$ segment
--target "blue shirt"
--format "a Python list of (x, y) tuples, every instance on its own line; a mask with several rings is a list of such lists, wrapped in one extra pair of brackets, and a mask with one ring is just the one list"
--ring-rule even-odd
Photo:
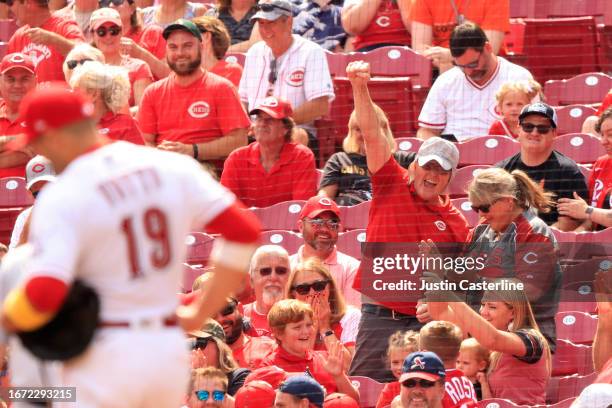
[(342, 26), (341, 21), (341, 7), (336, 5), (331, 4), (321, 7), (316, 3), (310, 0), (293, 0), (294, 8), (293, 33), (301, 36), (306, 39), (316, 43), (326, 50), (332, 51), (339, 45), (344, 45), (347, 35)]

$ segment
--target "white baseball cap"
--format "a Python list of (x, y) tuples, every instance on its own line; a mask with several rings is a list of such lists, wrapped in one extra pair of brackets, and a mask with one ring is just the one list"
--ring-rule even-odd
[(47, 181), (51, 182), (56, 180), (56, 174), (54, 168), (52, 164), (45, 156), (37, 155), (28, 162), (26, 166), (26, 188), (29, 189), (36, 183), (42, 181)]
[(417, 153), (416, 158), (420, 167), (433, 160), (437, 162), (444, 170), (448, 171), (450, 170), (455, 171), (458, 165), (459, 159), (459, 152), (455, 144), (439, 137), (431, 137), (422, 144)]

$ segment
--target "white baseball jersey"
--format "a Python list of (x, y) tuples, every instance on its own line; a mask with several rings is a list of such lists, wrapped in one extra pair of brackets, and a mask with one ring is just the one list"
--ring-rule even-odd
[(122, 322), (143, 319), (158, 319), (173, 315), (178, 303), (177, 293), (180, 287), (182, 268), (186, 253), (185, 237), (192, 228), (201, 229), (235, 201), (235, 197), (203, 171), (196, 161), (186, 156), (122, 142), (117, 142), (99, 148), (74, 160), (64, 171), (55, 183), (49, 185), (37, 201), (32, 217), (29, 241), (34, 247), (35, 254), (27, 268), (30, 276), (43, 275), (52, 276), (70, 283), (76, 277), (96, 290), (101, 300), (101, 321)]
[(495, 110), (497, 103), (495, 94), (504, 82), (532, 79), (530, 72), (526, 69), (499, 57), (497, 68), (491, 79), (482, 85), (478, 85), (466, 76), (461, 69), (455, 67), (439, 76), (429, 92), (418, 119), (420, 127), (439, 129), (445, 134), (453, 134), (460, 141), (473, 137), (487, 135), (490, 127), (496, 119), (500, 119)]
[[(308, 101), (324, 96), (329, 96), (330, 103), (334, 98), (333, 86), (326, 57), (323, 49), (317, 44), (293, 34), (293, 42), (290, 48), (276, 60), (276, 66), (277, 78), (274, 84), (269, 83), (270, 63), (274, 58), (271, 50), (264, 41), (258, 42), (249, 49), (239, 87), (239, 93), (242, 102), (248, 103), (248, 111), (252, 110), (268, 96), (275, 96), (283, 98), (289, 101), (294, 109)], [(309, 130), (315, 129), (313, 124), (300, 125)]]
[(23, 229), (31, 211), (33, 207), (28, 207), (19, 214), (15, 221), (9, 245), (9, 249), (15, 248), (19, 242)]

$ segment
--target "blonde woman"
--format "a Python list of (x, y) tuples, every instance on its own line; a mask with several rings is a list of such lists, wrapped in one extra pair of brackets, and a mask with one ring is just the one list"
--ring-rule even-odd
[(94, 117), (97, 121), (100, 132), (112, 140), (120, 140), (142, 145), (143, 141), (142, 135), (135, 120), (129, 115), (120, 112), (128, 106), (128, 100), (130, 93), (130, 84), (127, 71), (123, 67), (105, 65), (96, 61), (88, 61), (74, 69), (70, 82), (72, 89), (79, 89), (90, 97), (94, 106)]
[[(353, 205), (372, 199), (372, 189), (370, 179), (370, 174), (367, 167), (364, 137), (357, 121), (355, 111), (353, 111), (349, 119), (348, 134), (343, 141), (343, 151), (336, 153), (329, 158), (324, 168), (318, 194), (335, 200), (338, 205)], [(375, 104), (374, 107), (380, 128), (380, 132), (388, 142), (395, 159), (402, 167), (407, 168), (414, 159), (416, 153), (410, 152), (396, 151), (396, 144), (387, 118), (383, 110)]]
[(98, 49), (86, 43), (78, 43), (67, 55), (62, 66), (63, 68), (64, 76), (67, 83), (70, 84), (71, 77), (75, 69), (88, 61), (97, 61), (105, 64), (105, 58), (103, 53)]

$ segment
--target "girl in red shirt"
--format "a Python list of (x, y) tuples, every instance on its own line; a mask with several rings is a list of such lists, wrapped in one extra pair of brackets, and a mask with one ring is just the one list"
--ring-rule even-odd
[(521, 111), (524, 106), (530, 104), (536, 96), (540, 95), (542, 89), (540, 84), (532, 79), (528, 81), (506, 82), (500, 88), (496, 94), (497, 105), (496, 110), (501, 117), (501, 119), (494, 122), (488, 131), (489, 135), (503, 135), (511, 137), (515, 139), (518, 138), (519, 121), (518, 118)]
[[(387, 359), (389, 363), (390, 369), (394, 377), (399, 380), (401, 374), (404, 361), (409, 354), (418, 351), (418, 332), (410, 330), (408, 331), (398, 331), (389, 337), (389, 345), (387, 351)], [(384, 408), (392, 404), (394, 398), (400, 394), (401, 385), (398, 381), (394, 381), (385, 385), (377, 401), (376, 408)]]

